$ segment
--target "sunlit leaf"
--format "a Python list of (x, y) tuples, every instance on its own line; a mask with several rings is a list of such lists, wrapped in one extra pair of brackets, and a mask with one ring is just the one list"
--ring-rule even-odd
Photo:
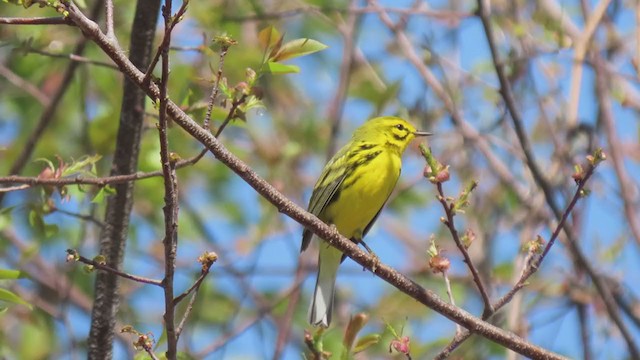
[(281, 40), (282, 36), (276, 28), (272, 26), (268, 26), (259, 32), (258, 37), (259, 43), (262, 49), (266, 49), (270, 48), (276, 44), (277, 42)]
[(6, 269), (0, 269), (0, 279), (3, 280), (15, 279), (22, 278), (24, 277), (24, 273), (18, 270)]
[(353, 349), (353, 353), (357, 353), (363, 351), (379, 342), (381, 337), (379, 334), (368, 334), (358, 339)]
[(4, 301), (10, 303), (22, 305), (26, 306), (30, 309), (32, 309), (32, 305), (30, 304), (26, 301), (16, 294), (8, 290), (1, 288), (0, 289), (0, 301)]
[(107, 186), (102, 187), (94, 197), (91, 202), (100, 204), (104, 202), (104, 201), (107, 196), (114, 195), (117, 191), (112, 187), (109, 185), (105, 185)]
[(276, 74), (299, 73), (300, 71), (299, 67), (292, 65), (282, 64), (274, 62), (268, 62), (266, 65), (267, 70), (271, 73)]
[(73, 174), (80, 173), (84, 175), (95, 175), (96, 171), (95, 168), (95, 164), (103, 157), (100, 155), (94, 155), (92, 156), (86, 156), (77, 161), (75, 161), (68, 165), (62, 172), (62, 176), (68, 176)]
[(280, 49), (270, 60), (275, 61), (282, 61), (288, 59), (302, 56), (310, 54), (326, 49), (328, 46), (316, 40), (310, 39), (295, 39), (284, 44)]

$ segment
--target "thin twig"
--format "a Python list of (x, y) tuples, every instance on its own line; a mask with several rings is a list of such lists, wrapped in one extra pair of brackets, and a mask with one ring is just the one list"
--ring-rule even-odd
[[(455, 306), (455, 302), (452, 291), (451, 284), (446, 271), (442, 271), (442, 274), (445, 282), (447, 295), (448, 295), (450, 303), (454, 306)], [(462, 331), (462, 329), (459, 324), (456, 323), (456, 335), (460, 334)]]
[(473, 280), (480, 293), (484, 303), (483, 318), (488, 314), (494, 311), (492, 307), (491, 302), (486, 289), (483, 283), (479, 273), (475, 267), (466, 248), (460, 239), (458, 232), (455, 226), (454, 219), (455, 213), (453, 208), (453, 204), (448, 203), (443, 191), (442, 182), (437, 182), (438, 199), (445, 211), (446, 217), (445, 224), (450, 232), (454, 241), (464, 258), (464, 261), (472, 274)]
[[(548, 205), (557, 219), (567, 214), (562, 214), (554, 196), (553, 189), (537, 165), (518, 110), (514, 101), (509, 82), (504, 72), (503, 65), (498, 54), (488, 7), (484, 0), (478, 0), (478, 13), (481, 19), (492, 55), (494, 65), (501, 87), (501, 93), (509, 110), (514, 126), (528, 166), (536, 182), (541, 189)], [(605, 283), (597, 273), (576, 242), (575, 236), (569, 226), (563, 226), (568, 238), (568, 244), (572, 254), (576, 261), (591, 278), (599, 294), (606, 306), (607, 312), (620, 331), (628, 345), (630, 352), (636, 357), (640, 358), (640, 352), (627, 329), (616, 308), (611, 294)], [(609, 0), (602, 0), (587, 22), (586, 29), (576, 46), (576, 52), (582, 51), (586, 52), (586, 46), (602, 17)], [(571, 117), (567, 120), (571, 123), (575, 119)], [(547, 254), (548, 247), (543, 255)], [(559, 221), (564, 224), (563, 220)]]
[(601, 0), (596, 7), (591, 15), (586, 21), (586, 25), (575, 43), (570, 85), (569, 98), (566, 121), (569, 126), (576, 126), (578, 119), (577, 119), (583, 68), (583, 62), (588, 50), (588, 45), (598, 25), (604, 16), (607, 8), (611, 0)]
[(73, 212), (58, 208), (59, 207), (54, 207), (53, 210), (54, 211), (70, 216), (83, 220), (88, 221), (93, 223), (99, 227), (102, 228), (106, 225), (101, 221), (95, 218), (94, 216), (90, 215), (86, 215)]
[[(376, 10), (381, 21), (395, 35), (396, 43), (407, 59), (416, 69), (425, 83), (434, 93), (439, 100), (443, 103), (445, 108), (450, 115), (451, 119), (457, 130), (464, 139), (475, 146), (482, 154), (485, 158), (491, 170), (500, 180), (504, 185), (511, 189), (521, 203), (527, 206), (535, 202), (530, 199), (530, 191), (522, 186), (514, 177), (511, 171), (499, 157), (497, 157), (492, 148), (485, 138), (480, 135), (463, 117), (453, 99), (454, 97), (449, 93), (431, 70), (426, 66), (423, 57), (417, 53), (406, 33), (396, 26), (391, 18), (378, 3), (376, 0), (368, 0), (369, 4)], [(530, 206), (530, 209), (537, 214), (541, 214), (541, 210)]]
[(225, 334), (217, 339), (215, 342), (195, 354), (195, 358), (205, 358), (206, 356), (216, 352), (222, 348), (228, 345), (230, 341), (241, 335), (267, 316), (272, 313), (275, 308), (279, 306), (290, 297), (293, 292), (298, 290), (303, 281), (292, 284), (289, 288), (282, 291), (275, 301), (271, 300), (268, 304), (260, 306), (255, 316), (247, 320), (241, 324), (232, 332)]
[[(552, 198), (554, 194), (553, 190), (549, 185), (534, 158), (532, 147), (526, 134), (521, 116), (516, 104), (511, 87), (510, 83), (505, 73), (504, 67), (505, 65), (500, 58), (497, 48), (488, 7), (484, 0), (478, 0), (478, 13), (480, 17), (491, 53), (494, 67), (500, 83), (500, 91), (509, 112), (517, 136), (528, 166), (536, 182), (543, 192), (546, 198)], [(559, 210), (555, 202), (549, 205), (555, 213)]]
[(210, 130), (210, 122), (213, 108), (218, 95), (220, 82), (221, 81), (224, 64), (224, 60), (228, 51), (229, 46), (223, 43), (219, 56), (219, 60), (218, 69), (216, 75), (216, 79), (210, 95), (210, 97), (207, 106), (207, 111), (203, 123), (203, 127)]
[(234, 100), (225, 120), (223, 122), (216, 132), (215, 137), (218, 138), (221, 134), (222, 132), (229, 123), (235, 116), (236, 111), (240, 105), (242, 105), (245, 101), (248, 95), (244, 94), (239, 98)]
[[(585, 185), (593, 174), (595, 167), (591, 165), (586, 171), (584, 176), (579, 183), (572, 199), (565, 210), (549, 241), (546, 246), (541, 255), (534, 260), (534, 252), (530, 252), (524, 263), (525, 265), (517, 282), (510, 290), (493, 304), (493, 312), (487, 314), (483, 314), (483, 319), (487, 320), (501, 308), (510, 302), (516, 293), (522, 289), (526, 285), (527, 281), (539, 268), (546, 255), (550, 250), (564, 227), (566, 220), (580, 198)], [(449, 356), (459, 345), (472, 335), (471, 331), (465, 330), (461, 334), (457, 334), (451, 341), (434, 359), (442, 360)]]
[(211, 265), (209, 265), (202, 270), (200, 275), (192, 285), (191, 287), (181, 294), (179, 296), (175, 297), (173, 301), (174, 305), (178, 305), (183, 299), (194, 291), (198, 290), (202, 282), (206, 277), (208, 274), (210, 270)]
[(156, 356), (151, 347), (144, 347), (145, 352), (153, 359), (151, 360), (158, 360), (160, 359)]
[(192, 295), (180, 322), (176, 329), (176, 339), (179, 339), (187, 319), (192, 311), (198, 292), (203, 281), (209, 273), (212, 265), (217, 259), (217, 255), (214, 253), (209, 253), (204, 255), (199, 259), (203, 265), (200, 276), (198, 278), (190, 288), (182, 294), (176, 297), (173, 301), (173, 305), (176, 306), (182, 299), (192, 293)]
[(86, 57), (81, 56), (74, 53), (68, 54), (58, 54), (45, 51), (28, 46), (20, 49), (28, 53), (32, 53), (49, 57), (56, 58), (67, 59), (76, 62), (103, 67), (119, 71), (118, 67), (112, 64), (96, 60), (90, 59)]
[[(167, 95), (169, 78), (169, 48), (171, 40), (171, 32), (178, 20), (172, 20), (172, 0), (166, 0), (162, 9), (162, 13), (164, 20), (165, 30), (164, 37), (159, 52), (161, 56), (161, 76), (159, 88), (159, 124), (158, 129), (159, 135), (161, 163), (162, 167), (165, 193), (164, 199), (165, 203), (164, 209), (165, 234), (163, 242), (164, 249), (165, 275), (163, 281), (165, 309), (164, 319), (167, 342), (166, 358), (170, 360), (177, 359), (177, 343), (178, 337), (175, 325), (174, 280), (178, 239), (178, 207), (177, 182), (175, 160), (171, 158), (167, 131), (168, 125), (167, 105), (169, 100)], [(187, 5), (185, 0), (181, 9)]]
[(74, 26), (75, 24), (66, 17), (34, 17), (30, 18), (20, 17), (0, 17), (0, 24), (9, 25), (65, 25)]
[(598, 99), (599, 109), (599, 119), (603, 125), (603, 127), (607, 141), (609, 150), (620, 191), (620, 195), (623, 205), (623, 211), (632, 234), (637, 244), (640, 245), (640, 220), (638, 216), (635, 204), (637, 202), (638, 188), (635, 181), (631, 179), (624, 164), (624, 156), (620, 147), (621, 143), (616, 130), (608, 86), (609, 83), (607, 73), (603, 66), (601, 58), (597, 56), (595, 61), (596, 83), (596, 95)]
[[(162, 43), (159, 46), (146, 72), (144, 77), (143, 84), (147, 84), (151, 79), (152, 74), (157, 64), (160, 59), (163, 49), (170, 47), (170, 39), (165, 36), (164, 35)], [(170, 27), (165, 29), (165, 35), (172, 32), (174, 27), (180, 22), (182, 17), (187, 9), (188, 1), (183, 1), (181, 6), (177, 12), (174, 16), (175, 20), (168, 24), (166, 24)]]
[[(150, 172), (141, 172), (125, 175), (117, 175), (93, 178), (81, 176), (58, 178), (48, 178), (30, 177), (13, 175), (4, 177), (0, 177), (0, 184), (25, 184), (30, 186), (41, 185), (53, 185), (57, 186), (72, 185), (95, 185), (101, 187), (108, 185), (114, 185), (155, 177), (163, 176), (162, 169)], [(193, 157), (188, 159), (177, 161), (175, 165), (176, 170), (196, 163), (206, 154), (207, 150), (205, 149)], [(0, 188), (0, 192), (7, 191), (6, 188)]]
[(42, 106), (47, 106), (51, 100), (49, 96), (43, 92), (37, 87), (28, 81), (27, 81), (9, 69), (4, 64), (0, 63), (0, 75), (7, 79), (7, 80), (18, 88), (26, 92), (36, 99)]
[[(529, 357), (547, 357), (551, 359), (562, 359), (563, 357), (536, 346), (513, 334), (481, 320), (458, 308), (443, 301), (431, 291), (422, 287), (402, 274), (375, 259), (352, 242), (308, 212), (289, 200), (261, 177), (250, 167), (230, 152), (214, 137), (186, 114), (174, 103), (168, 100), (167, 109), (174, 122), (205, 145), (216, 157), (219, 161), (227, 166), (279, 210), (312, 231), (359, 264), (370, 270), (375, 266), (375, 274), (401, 291), (452, 320), (493, 341)], [(64, 4), (62, 9), (67, 11), (71, 19), (122, 69), (126, 76), (143, 89), (152, 98), (159, 98), (159, 89), (154, 83), (144, 82), (145, 76), (128, 60), (123, 52), (100, 32), (97, 24), (84, 16), (73, 2)]]
[(2, 193), (16, 191), (27, 189), (31, 187), (31, 185), (25, 184), (21, 185), (12, 186), (4, 188), (0, 188), (0, 193)]
[(162, 287), (162, 281), (154, 279), (139, 276), (123, 272), (119, 270), (113, 268), (100, 262), (90, 259), (78, 254), (76, 250), (71, 249), (67, 249), (67, 253), (70, 257), (70, 260), (78, 261), (94, 267), (100, 270), (112, 273), (116, 275), (136, 282), (148, 284), (157, 286)]

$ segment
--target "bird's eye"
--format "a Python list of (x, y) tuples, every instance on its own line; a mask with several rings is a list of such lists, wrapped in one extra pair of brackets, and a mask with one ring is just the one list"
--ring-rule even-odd
[(405, 129), (403, 125), (402, 124), (398, 124), (394, 127), (397, 128), (398, 130), (402, 130), (401, 131)]

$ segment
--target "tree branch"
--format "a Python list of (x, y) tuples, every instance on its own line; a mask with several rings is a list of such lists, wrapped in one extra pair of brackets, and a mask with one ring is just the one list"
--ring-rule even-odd
[(90, 265), (100, 270), (104, 271), (109, 272), (116, 275), (136, 282), (158, 286), (162, 288), (162, 281), (139, 276), (126, 273), (108, 266), (104, 262), (99, 262), (95, 260), (87, 258), (81, 255), (75, 250), (71, 249), (67, 249), (68, 261), (71, 260), (81, 262), (85, 264)]
[[(166, 104), (168, 112), (177, 124), (208, 148), (219, 160), (233, 171), (280, 211), (306, 227), (364, 267), (370, 270), (376, 265), (375, 274), (401, 291), (444, 316), (489, 339), (526, 356), (540, 358), (559, 359), (564, 358), (524, 341), (520, 337), (491, 325), (444, 301), (431, 291), (423, 288), (408, 278), (386, 265), (380, 263), (349, 240), (311, 214), (289, 200), (248, 166), (225, 148), (218, 140), (181, 110), (179, 106), (170, 101)], [(122, 69), (126, 76), (143, 88), (152, 99), (159, 98), (159, 88), (153, 83), (144, 83), (145, 75), (133, 66), (118, 47), (100, 32), (96, 24), (82, 15), (73, 3), (69, 3), (65, 8), (69, 13), (69, 17)]]
[[(111, 173), (112, 176), (135, 174), (137, 166), (144, 117), (145, 95), (135, 83), (125, 78), (119, 125)], [(119, 306), (119, 277), (113, 273), (97, 272), (95, 284), (95, 299), (92, 313), (91, 326), (88, 342), (88, 359), (111, 358), (113, 349), (112, 345), (116, 316)], [(128, 182), (115, 185), (116, 194), (108, 197), (105, 215), (105, 226), (100, 235), (100, 252), (106, 259), (106, 263), (110, 268), (119, 269), (123, 261), (125, 245), (128, 235), (129, 219), (133, 201), (133, 182)], [(160, 0), (138, 0), (132, 26), (128, 64), (135, 69), (146, 68), (150, 58), (160, 4)], [(91, 31), (101, 36), (106, 37), (95, 22), (91, 21), (94, 25)], [(73, 3), (74, 12), (84, 17)]]

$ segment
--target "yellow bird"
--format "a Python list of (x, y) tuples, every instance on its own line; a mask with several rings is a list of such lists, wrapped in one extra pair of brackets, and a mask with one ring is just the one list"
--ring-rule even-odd
[[(350, 142), (337, 152), (325, 166), (315, 186), (307, 210), (326, 223), (334, 225), (341, 234), (358, 244), (362, 243), (367, 247), (362, 240), (375, 221), (397, 182), (401, 171), (401, 156), (412, 139), (417, 136), (427, 136), (432, 134), (425, 132), (417, 131), (413, 125), (400, 118), (387, 116), (371, 119), (355, 131)], [(344, 257), (342, 253), (322, 240), (320, 246), (316, 284), (314, 294), (309, 311), (309, 322), (315, 326), (328, 327), (330, 323), (338, 268)], [(312, 238), (318, 238), (306, 228), (303, 232), (301, 252), (307, 249)]]

